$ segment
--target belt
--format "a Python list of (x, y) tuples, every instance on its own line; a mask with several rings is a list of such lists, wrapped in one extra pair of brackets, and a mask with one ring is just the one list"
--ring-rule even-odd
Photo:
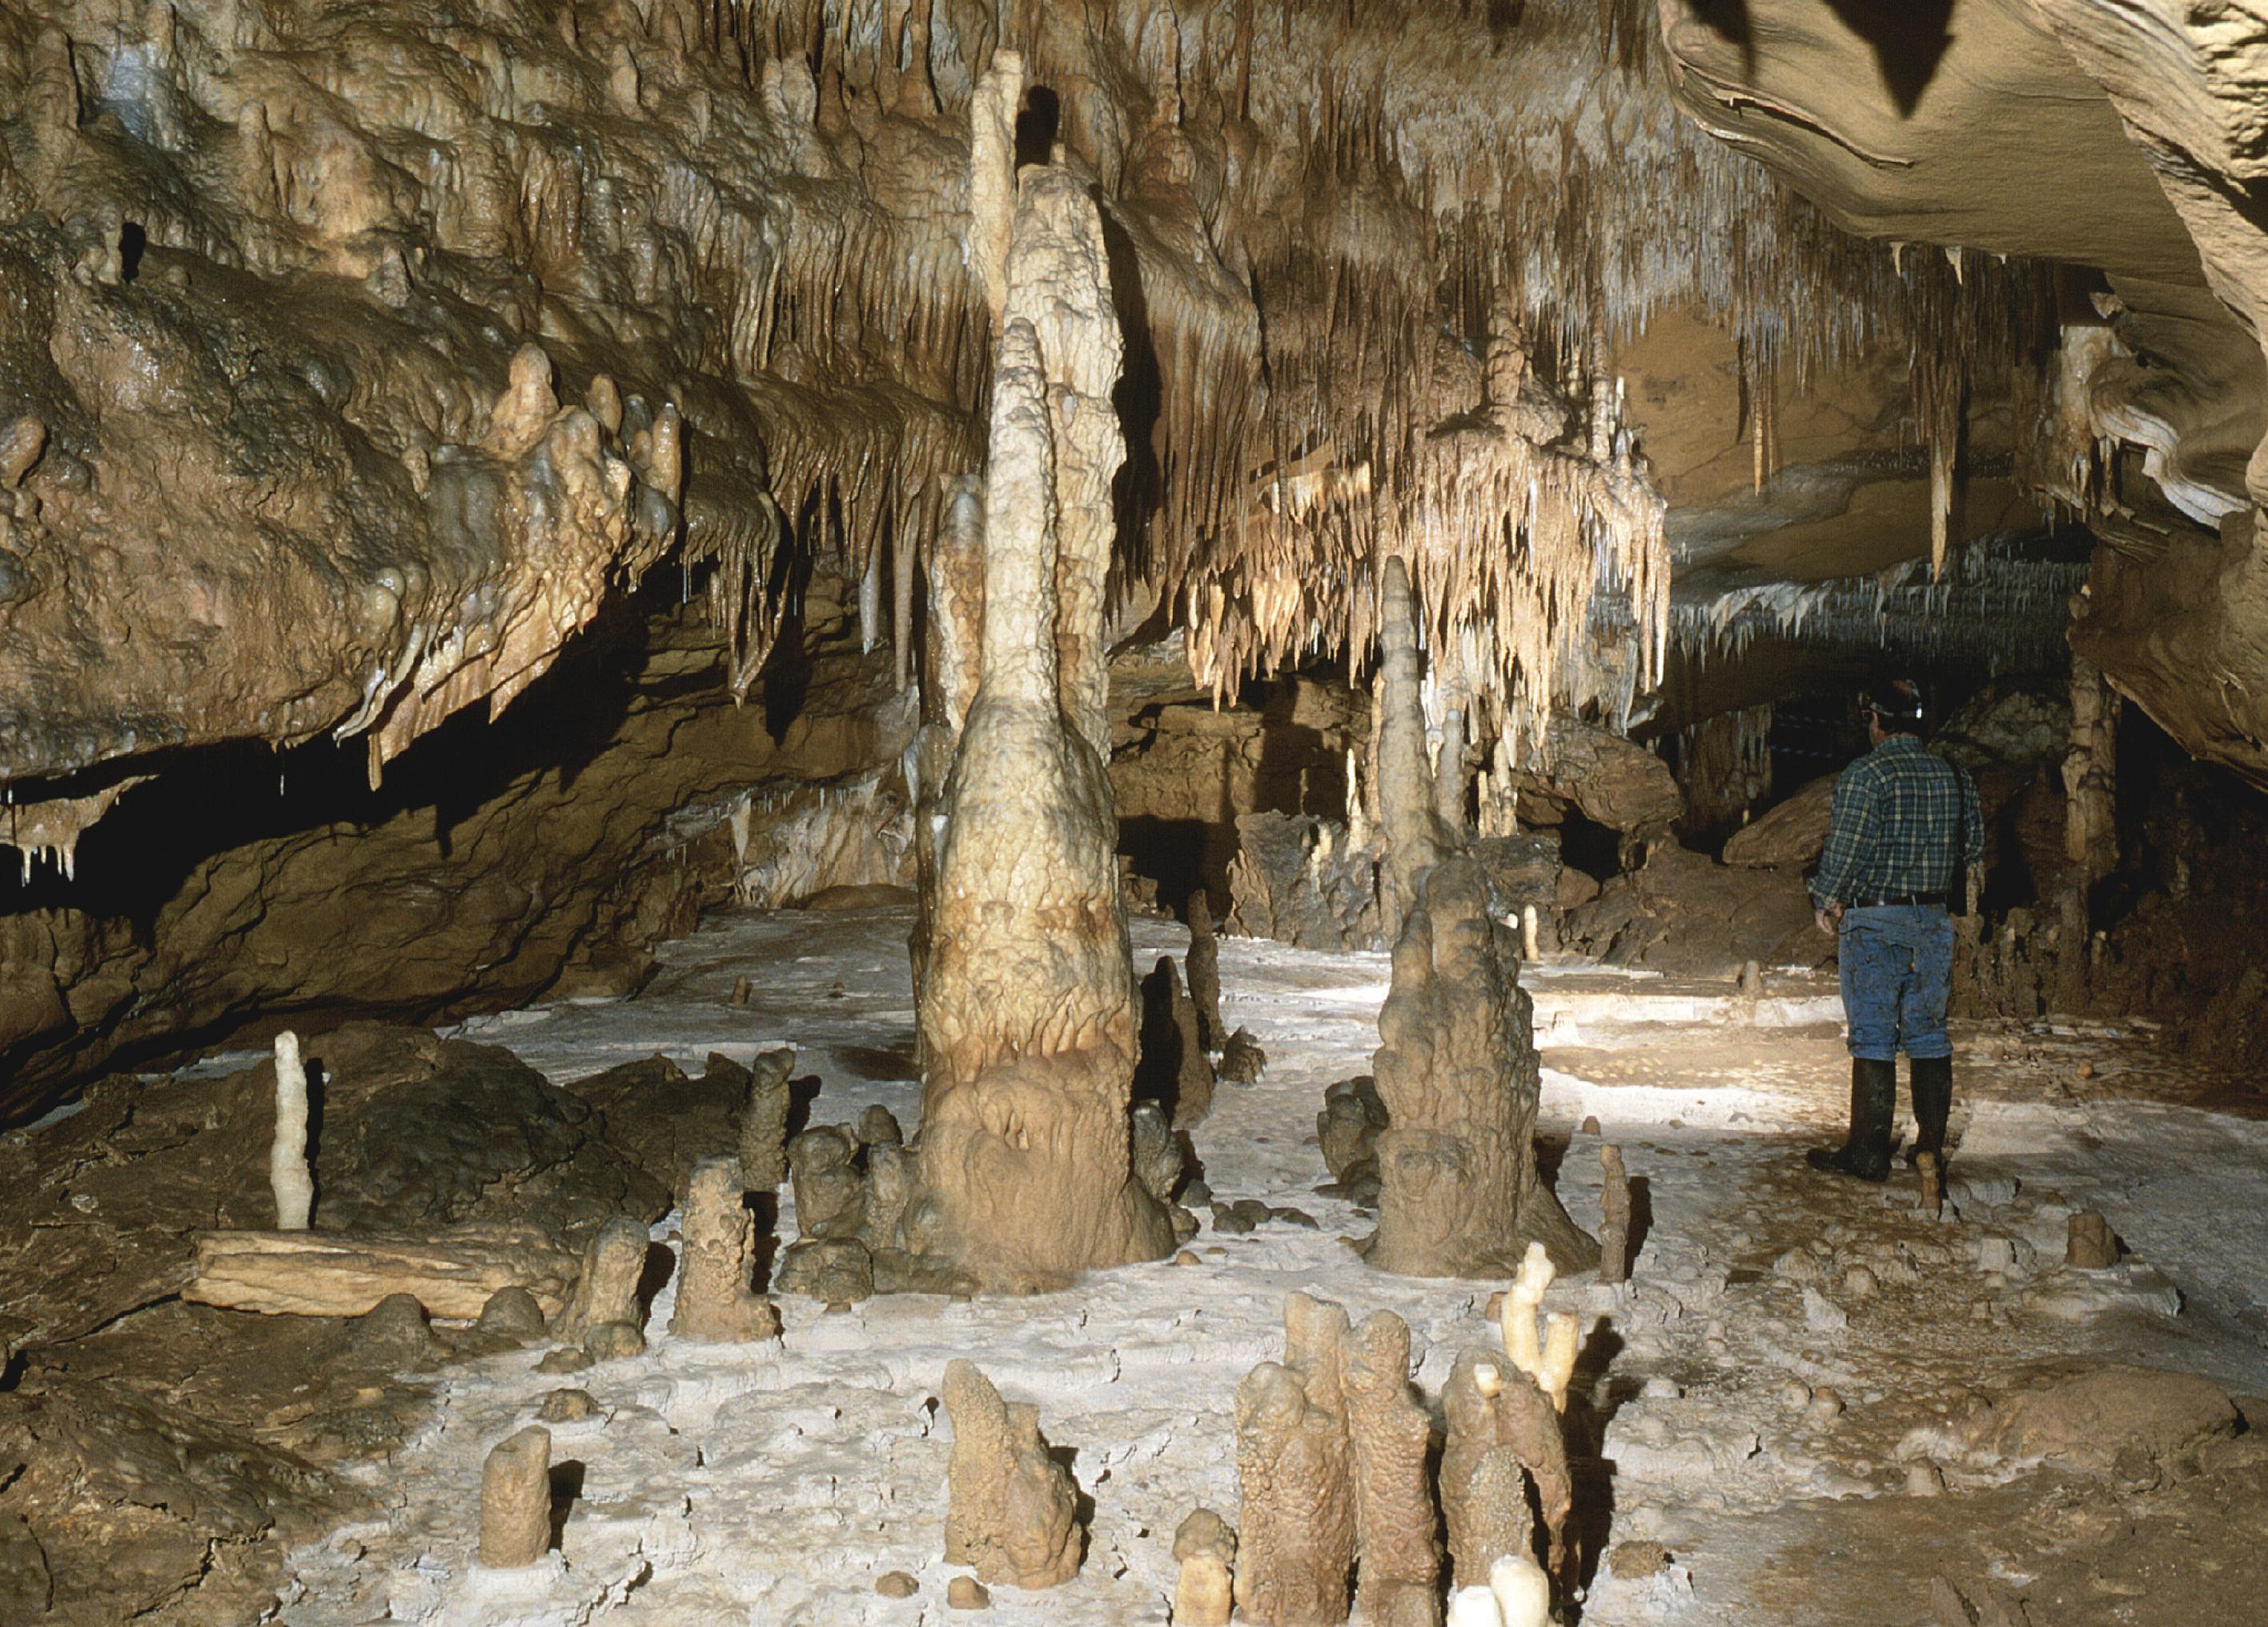
[(1947, 894), (1941, 891), (1891, 896), (1857, 899), (1852, 902), (1851, 908), (1906, 907), (1943, 906), (1947, 901)]

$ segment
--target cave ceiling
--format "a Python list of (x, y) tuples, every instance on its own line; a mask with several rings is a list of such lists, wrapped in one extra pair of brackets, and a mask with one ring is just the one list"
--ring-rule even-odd
[[(1555, 710), (1630, 723), (1660, 680), (1671, 637), (1703, 643), (1801, 588), (1841, 593), (1934, 556), (1955, 584), (2050, 518), (2086, 519), (2152, 571), (2103, 579), (2076, 637), (2190, 745), (2261, 772), (2268, 590), (2245, 574), (2263, 390), (2252, 294), (2266, 287), (2245, 188), (2262, 155), (2250, 10), (2011, 0), (1896, 6), (1779, 0), (1387, 4), (1370, 0), (478, 3), (43, 0), (0, 13), (0, 762), (11, 806), (0, 839), (68, 865), (77, 836), (137, 779), (220, 742), (364, 741), (372, 774), (452, 713), (507, 705), (615, 595), (666, 563), (708, 600), (736, 691), (762, 670), (808, 560), (880, 579), (935, 529), (943, 481), (977, 468), (991, 343), (968, 198), (971, 87), (998, 50), (1027, 62), (1018, 146), (1086, 177), (1103, 213), (1127, 354), (1116, 629), (1182, 634), (1194, 681), (1219, 694), (1286, 664), (1368, 658), (1381, 559), (1410, 557), (1436, 652), (1492, 730), (1535, 744)], [(2203, 696), (2178, 651), (2202, 637), (2232, 677)], [(2060, 619), (2061, 576), (2032, 578), (2022, 613)]]

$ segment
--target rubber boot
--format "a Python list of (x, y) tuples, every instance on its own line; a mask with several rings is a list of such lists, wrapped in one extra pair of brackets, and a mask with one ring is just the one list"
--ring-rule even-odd
[(1945, 1155), (1945, 1137), (1949, 1116), (1952, 1092), (1951, 1057), (1916, 1058), (1911, 1062), (1910, 1088), (1918, 1131), (1916, 1142), (1906, 1157), (1909, 1167), (1915, 1165), (1921, 1152), (1935, 1152), (1942, 1170)]
[(1852, 1066), (1851, 1128), (1845, 1146), (1836, 1150), (1815, 1149), (1807, 1152), (1808, 1161), (1816, 1169), (1874, 1182), (1886, 1181), (1890, 1165), (1890, 1146), (1896, 1101), (1896, 1062), (1853, 1057)]

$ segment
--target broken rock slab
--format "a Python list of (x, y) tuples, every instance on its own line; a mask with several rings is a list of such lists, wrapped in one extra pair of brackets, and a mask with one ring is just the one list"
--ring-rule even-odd
[(578, 1272), (574, 1257), (549, 1234), (526, 1227), (482, 1225), (429, 1237), (311, 1233), (213, 1232), (197, 1236), (192, 1276), (181, 1296), (194, 1302), (274, 1314), (360, 1317), (393, 1294), (409, 1294), (432, 1316), (470, 1321), (479, 1317), (493, 1296), (507, 1287), (522, 1288), (549, 1316), (563, 1308)]

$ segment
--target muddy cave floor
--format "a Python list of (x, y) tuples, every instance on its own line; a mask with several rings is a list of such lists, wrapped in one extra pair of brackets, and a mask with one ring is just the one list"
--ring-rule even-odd
[[(2014, 1584), (2040, 1625), (2268, 1620), (2268, 1436), (2242, 1435), (2198, 1471), (2108, 1476), (1938, 1452), (1946, 1494), (1909, 1491), (1910, 1436), (2044, 1364), (2123, 1362), (2205, 1373), (2268, 1418), (2268, 1129), (2242, 1082), (2208, 1078), (2169, 1059), (2146, 1027), (1970, 1025), (1958, 1032), (1955, 1222), (1921, 1218), (1910, 1175), (1879, 1191), (1809, 1175), (1799, 1151), (1838, 1131), (1846, 1075), (1830, 983), (1778, 975), (1751, 1006), (1727, 987), (1548, 964), (1526, 968), (1545, 1067), (1541, 1137), (1570, 1212), (1596, 1224), (1602, 1137), (1625, 1149), (1644, 1231), (1630, 1286), (1557, 1283), (1545, 1307), (1580, 1314), (1587, 1338), (1570, 1416), (1588, 1586), (1567, 1614), (1584, 1622), (1923, 1623), (1932, 1575)], [(307, 1627), (372, 1622), (906, 1623), (948, 1620), (942, 1549), (947, 1432), (936, 1398), (948, 1358), (973, 1356), (1010, 1399), (1032, 1401), (1094, 1505), (1088, 1558), (1073, 1583), (1042, 1594), (996, 1589), (990, 1618), (1004, 1623), (1167, 1623), (1174, 1527), (1193, 1506), (1236, 1507), (1232, 1393), (1252, 1365), (1279, 1356), (1281, 1299), (1296, 1288), (1410, 1321), (1429, 1400), (1460, 1348), (1491, 1338), (1487, 1285), (1394, 1279), (1367, 1270), (1342, 1240), (1371, 1229), (1367, 1216), (1329, 1196), (1312, 1127), (1326, 1085), (1368, 1068), (1388, 959), (1223, 940), (1224, 1012), (1260, 1038), (1270, 1063), (1256, 1086), (1223, 1085), (1194, 1145), (1216, 1202), (1254, 1197), (1314, 1218), (1193, 1239), (1194, 1263), (1131, 1268), (1032, 1299), (878, 1297), (842, 1312), (782, 1295), (779, 1344), (697, 1347), (670, 1339), (666, 1285), (651, 1310), (648, 1351), (563, 1380), (534, 1373), (535, 1350), (443, 1368), (423, 1422), (389, 1458), (353, 1470), (383, 1510), (291, 1555), (276, 1619)], [(540, 1007), (467, 1022), (461, 1037), (504, 1045), (557, 1081), (659, 1052), (696, 1071), (705, 1055), (792, 1044), (822, 1084), (811, 1122), (848, 1122), (871, 1102), (917, 1123), (903, 911), (723, 913), (664, 952), (661, 973), (636, 999)], [(598, 1417), (552, 1428), (569, 1486), (558, 1552), (532, 1572), (478, 1572), (472, 1564), (482, 1457), (564, 1381), (596, 1396)], [(2076, 1273), (2061, 1263), (2069, 1208), (2100, 1209), (2132, 1252), (2112, 1271)], [(1603, 1561), (1616, 1544), (1653, 1541), (1673, 1564), (1631, 1576)], [(1137, 964), (1186, 946), (1172, 923), (1136, 922)], [(1800, 1387), (1832, 1386), (1848, 1408), (1830, 1426), (1807, 1421)], [(920, 1579), (911, 1599), (879, 1596), (875, 1578), (900, 1569)], [(744, 972), (755, 997), (740, 1010), (726, 997)], [(1851, 1292), (1850, 1266), (1874, 1271), (1873, 1292)]]

